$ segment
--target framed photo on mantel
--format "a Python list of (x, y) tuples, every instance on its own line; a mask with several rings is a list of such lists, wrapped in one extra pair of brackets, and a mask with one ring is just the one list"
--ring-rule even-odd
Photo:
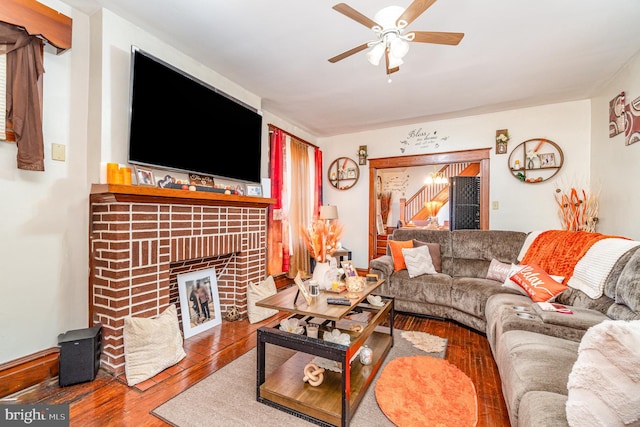
[(247, 184), (246, 187), (246, 196), (262, 197), (262, 188), (261, 184)]

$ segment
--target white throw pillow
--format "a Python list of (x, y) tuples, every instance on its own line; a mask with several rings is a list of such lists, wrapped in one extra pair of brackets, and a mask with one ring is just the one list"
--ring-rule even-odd
[(409, 275), (411, 278), (426, 274), (437, 274), (430, 255), (428, 246), (418, 246), (420, 247), (408, 248), (402, 248), (402, 252)]
[(520, 271), (525, 265), (519, 265), (511, 264), (511, 267), (507, 276), (504, 281), (502, 286), (516, 290), (523, 295), (527, 295), (525, 290), (521, 287), (515, 282), (510, 278)]
[(248, 317), (251, 324), (259, 322), (268, 318), (278, 313), (278, 310), (255, 306), (257, 302), (269, 296), (276, 294), (277, 290), (273, 277), (269, 276), (260, 284), (249, 284), (247, 290), (247, 303)]
[(123, 333), (125, 356), (125, 372), (128, 385), (132, 386), (150, 378), (167, 368), (173, 366), (186, 356), (183, 346), (183, 340), (180, 330), (175, 303), (171, 304), (165, 311), (156, 318), (142, 318), (128, 317), (124, 319), (124, 329)]
[(566, 406), (567, 420), (570, 426), (603, 426), (620, 427), (640, 424), (640, 352), (640, 321), (605, 320), (601, 323), (589, 328), (582, 339), (578, 351), (578, 357), (569, 376), (567, 387), (568, 391)]

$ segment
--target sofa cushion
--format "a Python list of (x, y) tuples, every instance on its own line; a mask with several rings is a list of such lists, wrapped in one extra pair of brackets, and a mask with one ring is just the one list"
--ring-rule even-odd
[(410, 278), (412, 278), (426, 274), (437, 274), (432, 262), (429, 249), (427, 246), (421, 246), (416, 248), (402, 248), (402, 253), (407, 269)]
[(520, 403), (518, 418), (518, 426), (553, 427), (561, 427), (568, 426), (566, 415), (565, 406), (567, 399), (566, 395), (544, 391), (530, 391), (523, 396)]
[(389, 240), (388, 243), (394, 264), (394, 271), (398, 271), (406, 269), (406, 264), (402, 252), (402, 248), (413, 248), (413, 241), (409, 240), (403, 241)]
[(533, 263), (524, 267), (511, 278), (515, 282), (524, 289), (534, 302), (544, 302), (553, 300), (555, 297), (568, 288), (567, 286), (556, 281), (551, 277), (540, 267)]
[(494, 258), (490, 263), (486, 278), (492, 280), (500, 282), (504, 282), (507, 278), (509, 274), (512, 264), (506, 263), (501, 262)]
[(573, 307), (574, 315), (553, 313), (558, 317), (546, 322), (538, 314), (534, 308), (535, 305), (528, 296), (518, 295), (501, 294), (492, 296), (487, 301), (485, 312), (487, 321), (486, 334), (491, 348), (495, 356), (496, 343), (505, 332), (515, 330), (528, 331), (578, 342), (583, 338), (587, 328), (608, 318), (597, 311)]
[(568, 377), (572, 367), (576, 360), (579, 343), (568, 340), (527, 331), (512, 330), (503, 333), (496, 343), (496, 363), (499, 369), (504, 395), (512, 426), (518, 425), (518, 416), (520, 401), (527, 392), (534, 391), (546, 391), (566, 395)]
[(514, 263), (521, 247), (526, 237), (526, 233), (502, 230), (455, 230), (451, 232), (452, 244), (452, 265), (453, 269), (452, 276), (486, 278), (487, 272), (492, 259), (496, 259), (502, 262)]
[(640, 420), (640, 355), (637, 350), (640, 346), (640, 321), (618, 321), (610, 320), (601, 323), (588, 330), (580, 344), (577, 359), (568, 378), (568, 397), (566, 407), (567, 420), (571, 426), (600, 425), (614, 426), (637, 425)]
[(419, 303), (430, 303), (451, 307), (451, 277), (445, 274), (439, 273), (414, 279), (410, 278), (407, 269), (395, 272), (389, 279), (384, 291), (388, 294), (400, 299), (410, 300)]
[(442, 273), (442, 266), (440, 248), (440, 243), (423, 242), (418, 240), (413, 239), (413, 246), (416, 247), (424, 246), (426, 245), (429, 249), (429, 253), (431, 257), (432, 263), (436, 271), (437, 272)]
[(461, 311), (472, 315), (476, 317), (485, 318), (485, 309), (488, 298), (496, 294), (503, 293), (515, 293), (515, 292), (504, 288), (498, 283), (492, 280), (479, 278), (457, 277), (453, 277), (451, 287), (451, 306)]
[(636, 313), (640, 313), (640, 251), (636, 251), (631, 257), (621, 273), (617, 283), (615, 294), (615, 303), (626, 305), (628, 308)]

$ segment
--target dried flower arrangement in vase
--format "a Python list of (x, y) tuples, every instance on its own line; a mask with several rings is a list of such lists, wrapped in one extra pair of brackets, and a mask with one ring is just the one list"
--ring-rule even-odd
[[(335, 220), (314, 219), (308, 228), (302, 230), (302, 235), (306, 246), (310, 254), (316, 260), (316, 266), (313, 273), (313, 279), (319, 282), (321, 288), (326, 289), (330, 287), (333, 280), (336, 276), (337, 272), (330, 274), (329, 259), (333, 260), (334, 265), (337, 262), (330, 256), (338, 249), (338, 245), (342, 236), (343, 230), (342, 224)], [(337, 266), (334, 266), (337, 271)]]
[(564, 230), (575, 231), (582, 231), (595, 232), (598, 219), (598, 194), (589, 193), (586, 189), (579, 190), (572, 186), (569, 190), (556, 189), (555, 199), (559, 207), (558, 213)]

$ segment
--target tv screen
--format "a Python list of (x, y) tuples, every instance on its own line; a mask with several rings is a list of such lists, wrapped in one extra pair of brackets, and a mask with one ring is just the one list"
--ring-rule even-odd
[(262, 116), (256, 111), (207, 84), (137, 48), (132, 46), (130, 94), (129, 131), (129, 163), (190, 173), (196, 173), (249, 182), (260, 182)]

